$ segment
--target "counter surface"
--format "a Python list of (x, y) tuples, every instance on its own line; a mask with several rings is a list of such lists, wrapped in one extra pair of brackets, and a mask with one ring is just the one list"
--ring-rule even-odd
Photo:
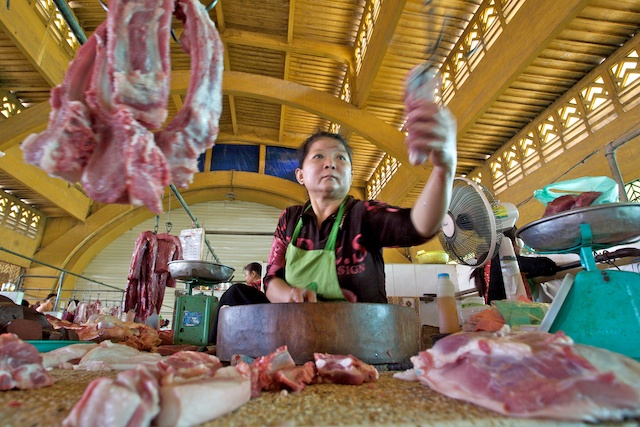
[[(310, 385), (301, 393), (284, 393), (264, 392), (260, 398), (253, 399), (234, 412), (204, 424), (209, 427), (226, 426), (302, 426), (325, 425), (432, 426), (506, 426), (583, 425), (579, 423), (560, 423), (556, 421), (528, 420), (508, 418), (468, 403), (452, 399), (433, 391), (417, 382), (409, 382), (393, 378), (391, 372), (382, 372), (379, 382), (360, 386), (321, 384)], [(68, 371), (56, 369), (51, 371), (57, 382), (51, 387), (34, 390), (16, 390), (0, 392), (0, 425), (20, 427), (25, 426), (59, 426), (81, 396), (90, 381), (101, 376), (114, 378), (118, 372), (108, 371)], [(601, 424), (609, 426), (636, 426), (640, 424), (636, 422)]]

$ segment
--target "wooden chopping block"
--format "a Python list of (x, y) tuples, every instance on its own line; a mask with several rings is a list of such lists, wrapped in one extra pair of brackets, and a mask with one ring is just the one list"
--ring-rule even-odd
[(419, 352), (419, 319), (414, 309), (397, 305), (386, 304), (336, 302), (315, 303), (283, 303), (259, 304), (221, 307), (219, 314), (216, 354), (222, 361), (229, 361), (234, 354), (241, 354), (255, 358), (269, 354), (285, 344), (297, 365), (314, 359), (313, 353), (350, 354), (369, 364), (406, 363)]

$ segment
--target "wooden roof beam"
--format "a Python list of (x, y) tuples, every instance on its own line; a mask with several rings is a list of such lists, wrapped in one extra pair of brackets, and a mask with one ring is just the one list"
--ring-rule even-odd
[(51, 29), (44, 25), (34, 10), (34, 2), (20, 1), (15, 1), (0, 8), (0, 28), (25, 55), (44, 79), (53, 87), (61, 83), (66, 69), (72, 57), (59, 47), (58, 42), (51, 33)]

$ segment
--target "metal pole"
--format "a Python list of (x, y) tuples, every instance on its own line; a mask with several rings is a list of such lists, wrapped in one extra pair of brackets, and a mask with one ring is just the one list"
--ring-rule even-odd
[[(171, 182), (170, 188), (182, 206), (185, 210), (196, 226), (197, 228), (201, 228), (201, 227), (197, 219), (193, 214), (188, 206), (182, 197), (179, 191), (175, 185)], [(205, 243), (217, 263), (221, 263), (214, 251), (207, 238), (205, 238)]]
[(75, 16), (67, 4), (66, 0), (54, 0), (54, 2), (66, 23), (69, 27), (77, 39), (80, 44), (84, 44), (86, 42), (87, 38), (82, 28), (79, 24)]
[(625, 185), (616, 158), (616, 152), (618, 148), (636, 137), (640, 136), (640, 128), (639, 128), (607, 144), (605, 151), (605, 156), (609, 165), (612, 176), (617, 182), (619, 186), (619, 198), (621, 202), (628, 202), (628, 198), (625, 189)]

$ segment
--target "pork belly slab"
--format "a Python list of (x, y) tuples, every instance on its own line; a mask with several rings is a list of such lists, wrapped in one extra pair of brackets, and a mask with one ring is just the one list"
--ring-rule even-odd
[(415, 372), (420, 381), (434, 390), (453, 398), (467, 401), (508, 416), (583, 421), (616, 420), (640, 415), (640, 363), (622, 355), (605, 350), (576, 344), (563, 333), (528, 332), (509, 334), (475, 332), (469, 333), (461, 332), (437, 341), (433, 348), (412, 357)]

